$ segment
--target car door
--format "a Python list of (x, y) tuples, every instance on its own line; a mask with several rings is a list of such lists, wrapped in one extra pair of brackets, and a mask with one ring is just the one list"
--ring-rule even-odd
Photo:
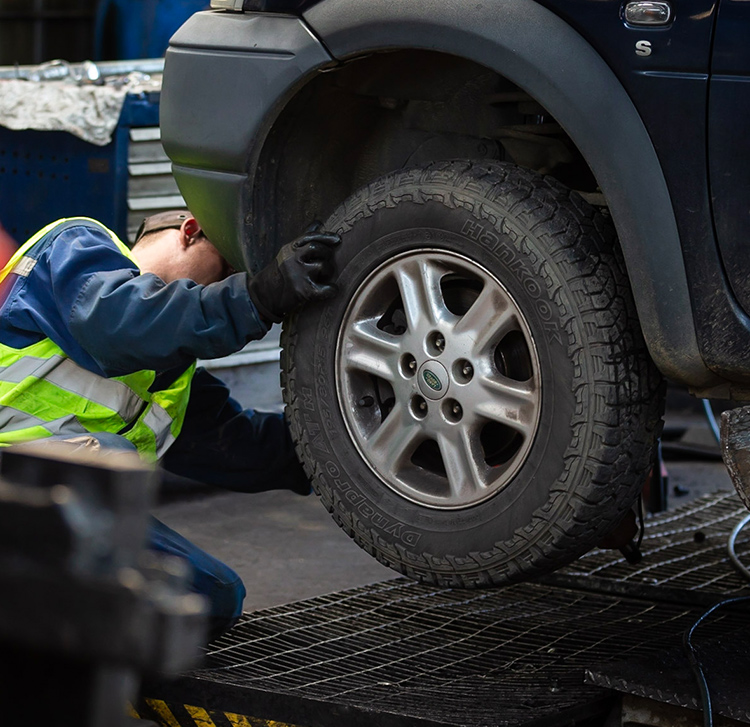
[(750, 209), (750, 42), (750, 4), (745, 0), (721, 0), (717, 22), (709, 86), (708, 124), (709, 182), (715, 230), (727, 277), (737, 300), (745, 311), (750, 313)]

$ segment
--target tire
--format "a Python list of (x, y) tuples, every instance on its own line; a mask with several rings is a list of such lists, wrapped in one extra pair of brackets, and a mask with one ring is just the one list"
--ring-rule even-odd
[(425, 583), (454, 587), (484, 587), (528, 578), (558, 568), (595, 546), (622, 518), (639, 493), (654, 457), (663, 407), (664, 385), (648, 354), (638, 322), (626, 272), (610, 221), (576, 194), (552, 179), (507, 163), (444, 162), (387, 175), (357, 192), (336, 210), (325, 226), (341, 233), (339, 295), (327, 303), (307, 307), (286, 321), (282, 336), (282, 374), (286, 411), (298, 453), (318, 495), (339, 525), (367, 552), (397, 571)]

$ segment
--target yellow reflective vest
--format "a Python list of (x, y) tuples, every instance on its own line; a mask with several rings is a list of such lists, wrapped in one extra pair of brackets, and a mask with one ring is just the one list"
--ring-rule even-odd
[[(150, 391), (156, 377), (156, 371), (143, 370), (122, 376), (108, 378), (92, 372), (78, 365), (53, 341), (48, 338), (18, 350), (0, 343), (0, 446), (46, 438), (55, 435), (77, 436), (88, 433), (106, 432), (119, 434), (133, 443), (142, 457), (148, 461), (155, 461), (163, 456), (180, 432), (185, 416), (195, 364), (193, 364), (166, 389)], [(9, 274), (29, 275), (35, 266), (28, 253), (58, 226), (72, 220), (64, 219), (48, 225), (20, 247), (0, 273), (0, 285)], [(111, 230), (87, 218), (74, 218), (88, 223), (93, 222), (107, 232), (122, 254), (137, 265), (130, 251)]]

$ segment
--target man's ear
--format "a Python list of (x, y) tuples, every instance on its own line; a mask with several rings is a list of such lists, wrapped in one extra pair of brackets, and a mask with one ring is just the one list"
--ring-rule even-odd
[(183, 221), (180, 230), (182, 243), (184, 247), (187, 247), (194, 243), (201, 235), (202, 230), (199, 224), (195, 218), (190, 217)]

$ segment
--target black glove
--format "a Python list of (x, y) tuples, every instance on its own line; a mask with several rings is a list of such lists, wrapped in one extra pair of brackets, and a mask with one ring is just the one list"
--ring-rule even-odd
[(322, 230), (322, 223), (316, 222), (308, 228), (302, 236), (282, 247), (273, 261), (248, 281), (248, 294), (264, 321), (278, 323), (287, 314), (305, 302), (327, 299), (336, 294), (337, 290), (334, 281), (336, 274), (334, 251), (341, 241), (339, 236)]

